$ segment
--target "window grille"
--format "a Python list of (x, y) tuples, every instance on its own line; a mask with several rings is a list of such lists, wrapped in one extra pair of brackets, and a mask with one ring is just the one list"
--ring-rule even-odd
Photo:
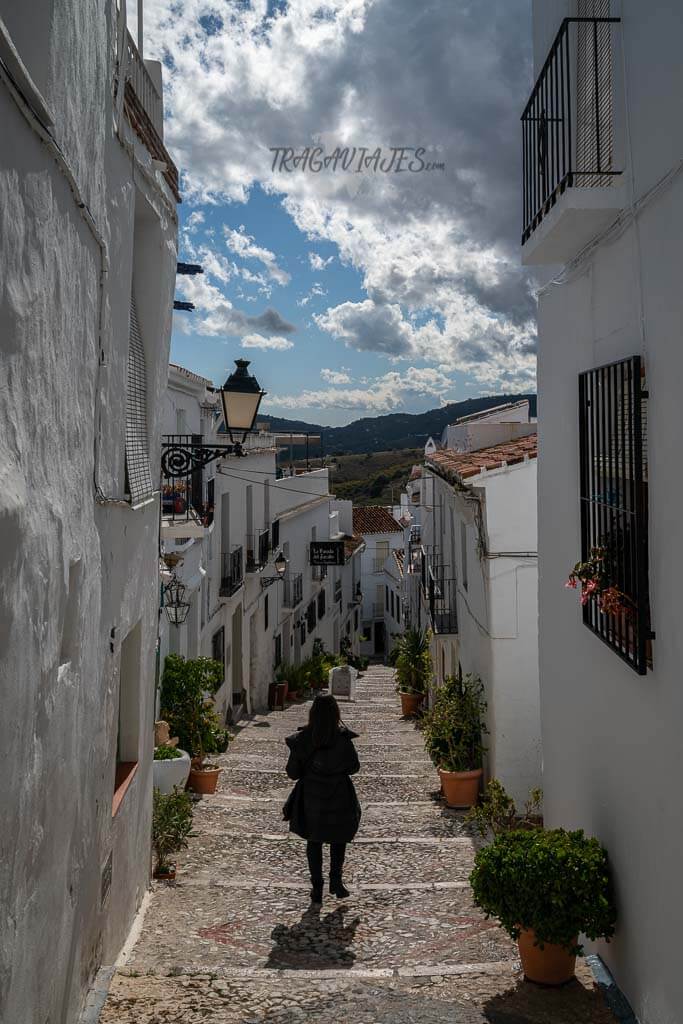
[(146, 363), (134, 298), (131, 296), (127, 377), (126, 412), (126, 426), (125, 441), (127, 489), (133, 504), (137, 504), (151, 495), (153, 491), (150, 467), (146, 405), (147, 399)]
[(319, 592), (317, 599), (317, 611), (318, 619), (322, 619), (325, 615), (326, 611), (326, 594), (325, 589)]
[[(597, 554), (602, 575), (597, 591), (591, 593), (583, 607), (583, 623), (639, 673), (644, 675), (651, 660), (651, 641), (648, 566), (648, 523), (646, 393), (641, 358), (635, 356), (579, 374), (580, 493), (582, 561), (586, 562)], [(617, 601), (613, 611), (604, 612), (601, 595), (606, 587), (615, 588)]]
[(224, 627), (222, 627), (213, 634), (211, 643), (212, 645), (212, 659), (225, 664), (225, 636)]
[(282, 640), (281, 635), (277, 635), (274, 639), (274, 665), (276, 668), (281, 664), (282, 660)]

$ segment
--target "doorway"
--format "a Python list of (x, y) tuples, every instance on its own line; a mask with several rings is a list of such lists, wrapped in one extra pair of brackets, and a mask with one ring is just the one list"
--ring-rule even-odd
[(375, 655), (384, 655), (385, 651), (385, 622), (375, 622), (374, 627), (374, 651)]

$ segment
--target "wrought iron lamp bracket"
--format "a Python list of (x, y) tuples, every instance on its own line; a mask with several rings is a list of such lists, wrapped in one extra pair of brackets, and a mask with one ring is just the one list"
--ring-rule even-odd
[(174, 443), (162, 445), (161, 462), (162, 476), (167, 479), (184, 478), (196, 470), (200, 470), (210, 463), (226, 456), (242, 457), (246, 454), (240, 442), (218, 446), (206, 445), (202, 443), (194, 443), (182, 444)]

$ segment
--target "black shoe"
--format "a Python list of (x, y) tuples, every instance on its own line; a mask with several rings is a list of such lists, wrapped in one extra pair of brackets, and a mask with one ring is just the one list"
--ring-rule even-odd
[(311, 902), (317, 904), (322, 904), (323, 900), (323, 886), (322, 882), (318, 883), (314, 883), (310, 893)]
[(338, 898), (346, 898), (350, 896), (350, 893), (343, 884), (341, 878), (335, 879), (330, 878), (329, 889), (330, 893)]

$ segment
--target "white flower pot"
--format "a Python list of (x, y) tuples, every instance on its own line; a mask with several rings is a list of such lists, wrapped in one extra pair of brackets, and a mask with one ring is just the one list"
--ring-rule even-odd
[(190, 772), (191, 762), (188, 752), (180, 751), (182, 757), (166, 760), (153, 760), (153, 785), (160, 790), (162, 794), (167, 795), (172, 794), (174, 786), (184, 789)]

